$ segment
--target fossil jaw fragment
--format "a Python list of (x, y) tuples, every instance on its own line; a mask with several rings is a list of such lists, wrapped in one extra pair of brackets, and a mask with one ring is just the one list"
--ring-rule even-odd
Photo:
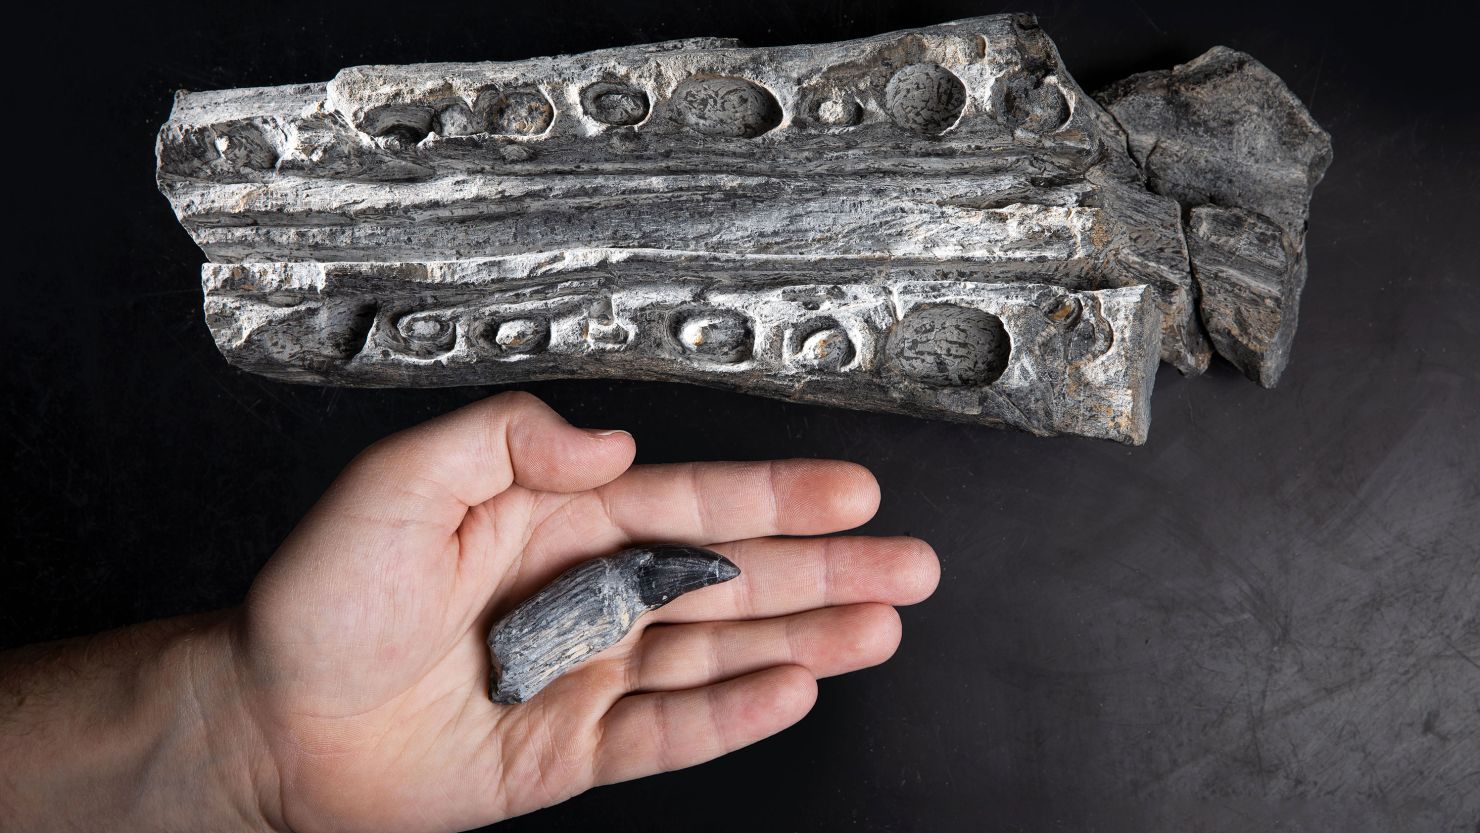
[(682, 546), (654, 546), (629, 549), (615, 555), (586, 561), (568, 570), (497, 622), (487, 638), (492, 660), (490, 690), (493, 701), (508, 704), (525, 702), (569, 669), (622, 640), (639, 617), (689, 592), (738, 577), (740, 569), (721, 555), (702, 548)]
[(207, 265), (207, 318), (220, 347), (238, 365), (277, 378), (363, 386), (422, 386), (545, 379), (582, 375), (684, 381), (768, 395), (955, 420), (1013, 426), (1042, 436), (1066, 433), (1140, 443), (1146, 436), (1160, 312), (1148, 287), (1076, 291), (1042, 283), (986, 283), (963, 278), (961, 269), (905, 266), (878, 260), (703, 255), (644, 250), (577, 250), (558, 258), (501, 258), (413, 264), (341, 263)]
[(180, 94), (157, 142), (159, 186), (210, 261), (203, 270), (208, 321), (222, 351), (234, 365), (287, 380), (350, 385), (492, 384), (558, 376), (688, 380), (806, 401), (1136, 442), (1145, 441), (1154, 359), (1200, 374), (1215, 349), (1264, 384), (1274, 384), (1287, 359), (1305, 267), (1304, 225), (1310, 193), (1330, 158), (1329, 140), (1281, 81), (1247, 56), (1220, 48), (1176, 70), (1133, 77), (1093, 99), (1067, 73), (1053, 44), (1029, 15), (997, 15), (834, 44), (751, 49), (710, 38), (515, 62), (348, 67), (329, 83)]

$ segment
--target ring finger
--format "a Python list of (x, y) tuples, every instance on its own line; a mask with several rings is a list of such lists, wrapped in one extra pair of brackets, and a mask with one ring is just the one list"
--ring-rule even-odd
[(704, 622), (648, 627), (626, 658), (625, 687), (629, 692), (668, 691), (704, 686), (782, 664), (806, 667), (817, 678), (851, 672), (882, 663), (894, 653), (900, 641), (900, 619), (893, 607), (885, 604), (869, 603), (819, 609), (768, 619)]

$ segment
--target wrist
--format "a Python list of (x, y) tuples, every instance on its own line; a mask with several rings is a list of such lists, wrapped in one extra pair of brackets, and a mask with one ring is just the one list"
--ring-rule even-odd
[(160, 773), (170, 787), (176, 788), (184, 801), (201, 798), (201, 818), (186, 818), (186, 829), (201, 829), (197, 824), (219, 824), (221, 829), (287, 832), (280, 810), (279, 776), (260, 726), (252, 712), (242, 679), (239, 611), (234, 609), (195, 617), (191, 627), (177, 632), (162, 663), (182, 694), (174, 722), (177, 739), (173, 763)]
[(91, 827), (105, 819), (112, 830), (283, 830), (277, 811), (277, 775), (238, 683), (235, 612), (222, 612), (147, 623), (86, 638), (26, 648), (4, 657), (4, 699), (0, 703), (0, 742), (11, 773), (0, 785), (0, 809), (24, 828)]

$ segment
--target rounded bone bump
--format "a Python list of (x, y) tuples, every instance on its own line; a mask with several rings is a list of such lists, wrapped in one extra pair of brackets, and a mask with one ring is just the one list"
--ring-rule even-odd
[(951, 305), (918, 308), (904, 316), (891, 331), (887, 349), (890, 358), (905, 375), (927, 384), (950, 387), (989, 384), (1001, 376), (1007, 365), (1010, 352), (1010, 339), (1000, 318), (977, 309)]
[(771, 93), (753, 82), (738, 78), (709, 78), (685, 81), (675, 89), (672, 96), (676, 118), (689, 129), (706, 136), (737, 138), (752, 138), (768, 132), (780, 124), (782, 117), (780, 105)]
[(598, 82), (587, 87), (581, 92), (582, 109), (593, 119), (609, 126), (628, 126), (638, 124), (647, 117), (649, 110), (648, 96), (641, 90), (625, 84), (606, 82)]
[(455, 320), (443, 312), (432, 311), (406, 314), (397, 319), (395, 324), (396, 334), (408, 353), (420, 357), (431, 357), (448, 351), (454, 346), (457, 334), (457, 326)]
[(744, 315), (738, 312), (726, 310), (701, 310), (680, 318), (675, 329), (675, 338), (686, 351), (709, 360), (723, 362), (734, 362), (744, 359), (750, 352), (752, 337), (750, 324)]
[(889, 80), (885, 92), (885, 107), (893, 120), (902, 127), (925, 134), (939, 134), (955, 124), (965, 106), (966, 90), (961, 80), (948, 70), (936, 64), (912, 64), (901, 69)]
[(564, 573), (495, 623), (487, 640), (492, 660), (490, 694), (495, 703), (506, 704), (524, 703), (568, 670), (621, 640), (641, 616), (689, 592), (730, 580), (741, 574), (739, 568), (719, 553), (698, 547), (661, 545), (628, 549), (613, 555), (582, 562)]
[(802, 341), (796, 356), (797, 362), (806, 367), (821, 371), (839, 371), (854, 359), (855, 350), (851, 339), (845, 330), (836, 326), (824, 326), (807, 335)]
[(541, 90), (533, 88), (524, 88), (509, 90), (490, 88), (481, 92), (472, 109), (486, 119), (489, 132), (500, 135), (535, 136), (542, 134), (550, 127), (554, 117), (554, 106)]
[(512, 354), (533, 352), (541, 349), (548, 343), (550, 335), (548, 322), (536, 319), (521, 318), (503, 321), (497, 324), (493, 331), (492, 342), (502, 352)]
[(837, 127), (855, 125), (862, 119), (862, 107), (856, 100), (842, 95), (838, 95), (823, 99), (816, 106), (816, 118), (819, 123), (829, 126)]
[(440, 110), (434, 118), (432, 124), (432, 131), (441, 136), (451, 137), (472, 135), (483, 131), (483, 126), (479, 124), (477, 118), (467, 104), (459, 101), (451, 104)]

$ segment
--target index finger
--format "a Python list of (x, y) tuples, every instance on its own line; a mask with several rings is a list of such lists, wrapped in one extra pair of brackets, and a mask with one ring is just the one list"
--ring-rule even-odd
[(638, 542), (663, 542), (698, 545), (781, 535), (818, 535), (851, 529), (868, 521), (879, 508), (879, 486), (871, 473), (862, 466), (844, 461), (797, 459), (759, 462), (723, 462), (636, 466), (606, 485), (587, 492), (547, 497), (554, 503), (524, 552), (539, 563), (538, 573), (560, 570), (579, 559), (605, 554)]

